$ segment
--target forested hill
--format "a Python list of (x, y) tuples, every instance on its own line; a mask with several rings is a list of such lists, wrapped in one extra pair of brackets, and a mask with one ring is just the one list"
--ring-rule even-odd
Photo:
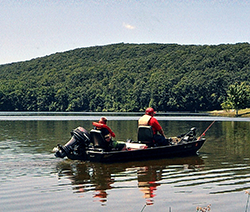
[(23, 111), (139, 111), (151, 106), (160, 111), (199, 111), (221, 109), (220, 105), (225, 98), (228, 86), (236, 82), (244, 82), (249, 83), (250, 69), (250, 43), (214, 45), (189, 45), (167, 44), (120, 44), (81, 48), (23, 62), (8, 64), (0, 66), (0, 111), (12, 111), (16, 110)]

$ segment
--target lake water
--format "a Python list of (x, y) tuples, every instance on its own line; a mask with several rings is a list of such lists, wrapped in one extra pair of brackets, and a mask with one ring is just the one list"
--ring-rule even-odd
[[(87, 113), (5, 113), (1, 112), (0, 120), (0, 212), (19, 211), (23, 212), (56, 211), (132, 211), (138, 212), (157, 211), (188, 212), (196, 211), (196, 207), (204, 207), (211, 204), (211, 211), (225, 211), (229, 212), (242, 211), (250, 211), (247, 201), (249, 196), (244, 191), (250, 191), (250, 118), (227, 118), (182, 114), (157, 114), (157, 118), (168, 136), (175, 136), (183, 133), (195, 126), (199, 135), (209, 126), (212, 121), (217, 120), (207, 132), (205, 136), (207, 140), (197, 156), (125, 163), (105, 164), (82, 162), (56, 158), (52, 152), (53, 147), (59, 143), (64, 144), (70, 139), (70, 131), (80, 125), (88, 130), (92, 129), (92, 121), (97, 121), (102, 114), (98, 113), (93, 114)], [(141, 114), (137, 113), (125, 114), (107, 113), (108, 123), (116, 134), (117, 140), (136, 139), (137, 121)]]

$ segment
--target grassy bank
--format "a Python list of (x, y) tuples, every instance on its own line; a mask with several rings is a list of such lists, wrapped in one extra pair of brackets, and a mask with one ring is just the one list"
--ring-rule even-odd
[[(235, 117), (236, 115), (236, 111), (234, 110), (216, 110), (214, 111), (210, 111), (209, 114), (216, 116), (224, 116)], [(243, 109), (238, 111), (238, 117), (250, 117), (250, 108), (246, 108), (248, 109)]]

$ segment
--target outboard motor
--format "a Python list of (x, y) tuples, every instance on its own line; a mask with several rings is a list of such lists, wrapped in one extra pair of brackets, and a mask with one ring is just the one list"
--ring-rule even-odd
[(56, 157), (64, 158), (66, 156), (71, 155), (75, 156), (79, 155), (84, 154), (86, 149), (90, 143), (90, 135), (87, 130), (82, 127), (78, 127), (71, 132), (71, 139), (63, 146), (59, 144), (57, 145), (58, 149), (55, 154)]

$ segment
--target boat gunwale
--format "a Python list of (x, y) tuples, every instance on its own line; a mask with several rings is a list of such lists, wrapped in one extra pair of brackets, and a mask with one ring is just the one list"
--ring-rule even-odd
[(197, 150), (199, 150), (205, 142), (207, 140), (204, 138), (200, 138), (202, 139), (187, 142), (185, 143), (180, 143), (173, 145), (158, 146), (145, 148), (146, 149), (140, 149), (124, 150), (108, 151), (108, 152), (103, 151), (100, 149), (92, 149), (86, 150), (86, 153), (93, 153), (105, 155), (114, 154), (125, 154), (129, 152), (134, 152), (149, 151), (161, 149), (166, 149), (181, 146), (186, 146), (190, 144), (197, 143), (202, 143), (201, 147)]

